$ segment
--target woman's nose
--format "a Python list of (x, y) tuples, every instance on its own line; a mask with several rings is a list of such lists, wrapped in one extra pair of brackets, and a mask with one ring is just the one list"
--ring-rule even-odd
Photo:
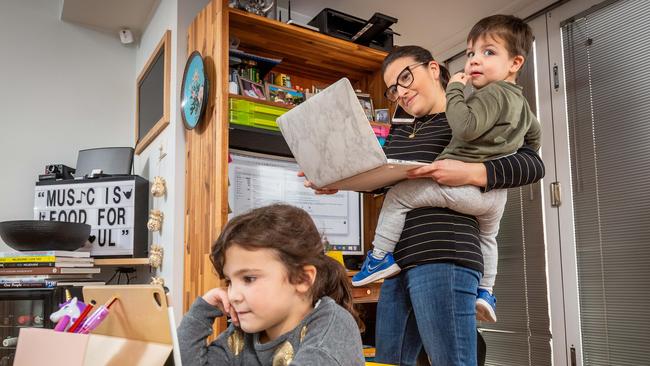
[(408, 93), (409, 89), (404, 87), (400, 85), (397, 85), (397, 93), (398, 99), (403, 98)]

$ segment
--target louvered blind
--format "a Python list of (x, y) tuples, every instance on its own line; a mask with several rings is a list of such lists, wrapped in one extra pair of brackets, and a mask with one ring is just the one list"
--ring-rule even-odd
[(650, 348), (650, 238), (650, 194), (647, 189), (650, 178), (650, 74), (647, 70), (647, 62), (650, 56), (650, 2), (643, 0), (623, 0), (608, 3), (575, 17), (562, 26), (566, 81), (576, 242), (583, 356), (584, 365), (637, 365), (648, 364)]
[[(538, 366), (551, 365), (550, 333), (544, 235), (543, 230), (543, 215), (540, 183), (532, 185), (508, 190), (508, 201), (497, 240), (499, 251), (498, 274), (496, 279), (495, 294), (498, 300), (497, 307), (498, 322), (493, 324), (479, 324), (487, 344), (486, 365)], [(534, 69), (534, 57), (530, 55), (516, 82), (524, 87), (524, 94), (528, 100), (532, 110), (536, 112)]]

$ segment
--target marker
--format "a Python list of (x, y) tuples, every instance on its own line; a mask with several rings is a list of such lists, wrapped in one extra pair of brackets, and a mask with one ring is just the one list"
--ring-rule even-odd
[(117, 299), (118, 298), (114, 296), (106, 302), (108, 303), (101, 306), (86, 320), (76, 333), (83, 334), (87, 334), (98, 327), (104, 319), (108, 316), (110, 308)]

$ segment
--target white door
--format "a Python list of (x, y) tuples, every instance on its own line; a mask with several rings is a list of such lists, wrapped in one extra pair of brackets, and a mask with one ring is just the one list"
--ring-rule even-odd
[(650, 73), (646, 70), (650, 52), (650, 2), (645, 0), (593, 1), (578, 0), (569, 2), (530, 22), (536, 37), (539, 109), (544, 135), (542, 154), (547, 168), (544, 200), (553, 355), (554, 365), (643, 365), (650, 363), (650, 311), (650, 193), (647, 188), (650, 174)]

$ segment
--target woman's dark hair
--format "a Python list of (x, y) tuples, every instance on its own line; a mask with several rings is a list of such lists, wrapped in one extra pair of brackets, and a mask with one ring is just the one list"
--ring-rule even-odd
[[(398, 59), (406, 57), (411, 57), (417, 62), (426, 62), (435, 61), (431, 53), (426, 49), (419, 46), (410, 45), (408, 46), (401, 46), (396, 47), (387, 55), (382, 64), (382, 75), (384, 74), (388, 66)], [(439, 64), (440, 74), (440, 83), (443, 89), (446, 89), (450, 76), (449, 71), (443, 65)]]
[(308, 280), (302, 268), (306, 265), (314, 265), (317, 270), (316, 278), (310, 290), (313, 306), (322, 296), (328, 296), (351, 313), (358, 325), (363, 329), (363, 323), (354, 307), (350, 284), (347, 277), (345, 269), (340, 263), (324, 254), (324, 245), (320, 234), (309, 214), (300, 208), (283, 204), (275, 204), (258, 208), (234, 218), (227, 223), (212, 248), (211, 259), (214, 267), (220, 276), (224, 277), (223, 269), (225, 262), (225, 252), (230, 247), (236, 245), (248, 250), (265, 249), (271, 249), (275, 251), (279, 260), (284, 264), (287, 270), (290, 283), (296, 284)]

